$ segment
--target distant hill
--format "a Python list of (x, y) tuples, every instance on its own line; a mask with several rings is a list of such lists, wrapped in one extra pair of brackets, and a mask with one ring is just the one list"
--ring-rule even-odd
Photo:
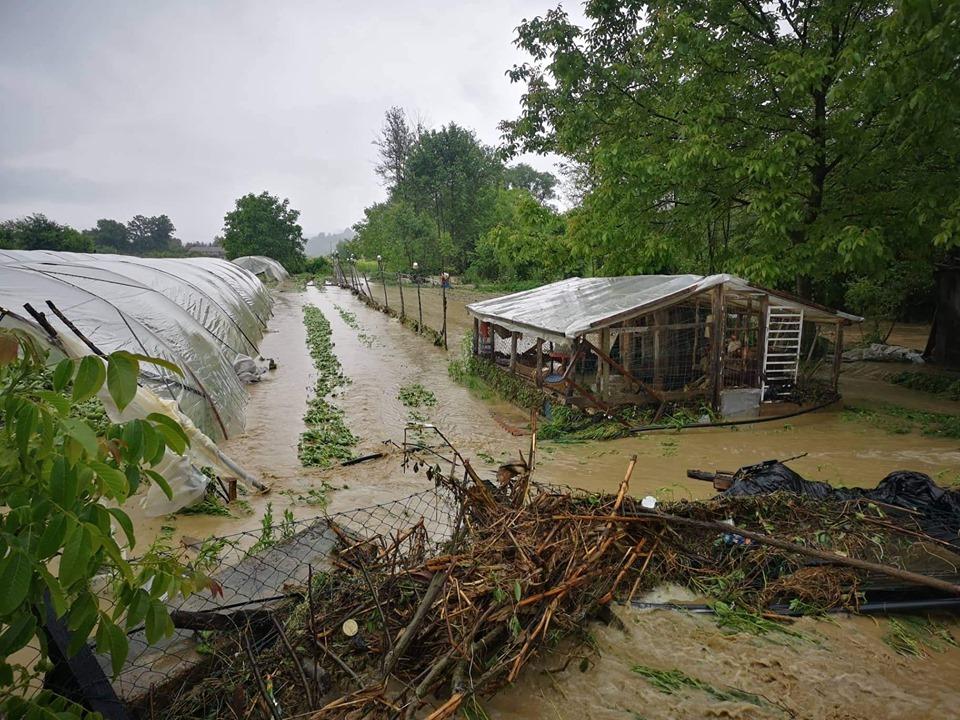
[(305, 244), (305, 255), (309, 258), (330, 255), (335, 249), (339, 242), (352, 239), (355, 235), (353, 228), (348, 228), (338, 233), (326, 233), (322, 232), (312, 237), (308, 238)]

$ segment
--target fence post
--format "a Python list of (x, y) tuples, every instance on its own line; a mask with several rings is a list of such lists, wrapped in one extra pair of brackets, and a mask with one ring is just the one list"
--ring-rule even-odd
[(446, 351), (448, 349), (447, 334), (447, 304), (446, 285), (446, 281), (441, 274), (442, 303), (443, 315), (442, 335), (443, 339), (443, 346)]
[(378, 262), (380, 274), (381, 282), (383, 286), (384, 300), (384, 306), (389, 312), (389, 305), (387, 291), (384, 274), (384, 265), (381, 257), (378, 255)]
[(400, 301), (401, 305), (400, 316), (401, 321), (405, 320), (405, 309), (403, 292), (402, 287), (402, 273), (398, 272), (397, 275), (398, 281), (398, 285), (400, 296)]
[(417, 289), (418, 309), (419, 315), (419, 319), (418, 332), (422, 334), (423, 328), (422, 303), (421, 298), (420, 279), (419, 275), (415, 280)]

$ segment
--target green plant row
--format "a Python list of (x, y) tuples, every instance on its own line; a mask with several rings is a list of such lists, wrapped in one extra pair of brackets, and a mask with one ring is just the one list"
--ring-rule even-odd
[(953, 377), (931, 373), (924, 373), (908, 371), (904, 371), (890, 377), (891, 382), (911, 389), (942, 396), (954, 400), (960, 400), (960, 378)]
[(307, 329), (307, 345), (317, 373), (313, 396), (309, 401), (304, 420), (308, 428), (300, 437), (298, 452), (302, 464), (306, 467), (331, 467), (335, 461), (349, 459), (358, 440), (345, 425), (343, 411), (326, 400), (338, 388), (350, 382), (342, 373), (340, 364), (333, 350), (330, 323), (317, 307), (308, 304), (304, 309), (304, 322)]

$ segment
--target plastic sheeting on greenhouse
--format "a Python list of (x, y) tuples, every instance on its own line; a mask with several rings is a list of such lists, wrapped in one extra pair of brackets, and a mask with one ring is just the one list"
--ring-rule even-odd
[(277, 261), (265, 256), (242, 256), (232, 260), (233, 263), (251, 272), (266, 281), (280, 282), (287, 278), (288, 274), (282, 264)]
[(546, 337), (573, 338), (667, 304), (682, 300), (721, 284), (736, 290), (762, 293), (777, 297), (780, 304), (803, 308), (810, 319), (841, 319), (857, 322), (863, 319), (755, 286), (740, 278), (725, 274), (708, 275), (651, 275), (585, 278), (575, 277), (529, 290), (471, 304), (466, 308), (475, 317), (518, 332), (535, 331)]
[(234, 365), (246, 365), (251, 356), (255, 358), (272, 302), (269, 293), (255, 275), (229, 262), (212, 259), (148, 259), (117, 255), (0, 250), (0, 307), (29, 319), (23, 305), (28, 304), (43, 314), (59, 335), (72, 336), (74, 331), (48, 306), (49, 302), (97, 348), (106, 353), (121, 349), (169, 360), (185, 371), (182, 377), (163, 368), (144, 363), (141, 367), (142, 381), (159, 396), (169, 398), (204, 434), (217, 441), (243, 430), (246, 393)]

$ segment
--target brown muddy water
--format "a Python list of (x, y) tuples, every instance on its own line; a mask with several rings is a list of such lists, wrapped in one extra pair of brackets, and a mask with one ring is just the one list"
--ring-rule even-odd
[[(450, 352), (444, 352), (387, 316), (368, 308), (342, 288), (310, 288), (303, 292), (278, 292), (275, 313), (260, 351), (279, 367), (251, 389), (246, 431), (223, 445), (225, 451), (272, 486), (269, 495), (247, 495), (248, 513), (236, 507), (233, 518), (181, 515), (157, 519), (137, 518), (140, 536), (146, 540), (164, 526), (174, 527), (175, 537), (189, 539), (256, 529), (269, 502), (277, 519), (287, 508), (299, 519), (322, 512), (306, 502), (310, 491), (328, 486), (330, 513), (385, 501), (427, 488), (427, 480), (400, 469), (398, 456), (384, 441), (401, 442), (409, 411), (397, 398), (400, 387), (417, 382), (436, 394), (438, 405), (422, 410), (483, 473), (526, 448), (528, 438), (511, 436), (502, 425), (522, 425), (527, 418), (513, 407), (478, 398), (448, 378), (447, 363), (460, 350), (455, 339), (471, 326), (463, 305), (482, 296), (464, 289), (449, 294)], [(500, 718), (802, 718), (960, 718), (960, 650), (952, 647), (924, 658), (897, 656), (882, 640), (888, 620), (838, 617), (827, 622), (804, 618), (794, 625), (805, 639), (770, 639), (722, 633), (708, 616), (619, 608), (625, 630), (594, 623), (591, 646), (566, 649), (576, 657), (560, 672), (568, 656), (559, 651), (535, 663), (518, 683), (485, 704), (491, 717)], [(685, 478), (686, 468), (735, 469), (748, 463), (808, 453), (790, 465), (806, 477), (846, 485), (873, 485), (894, 469), (922, 470), (945, 483), (960, 479), (960, 441), (890, 433), (844, 416), (841, 405), (819, 412), (758, 425), (658, 433), (613, 441), (567, 445), (544, 442), (539, 449), (538, 480), (598, 490), (615, 490), (631, 455), (640, 457), (630, 490), (636, 495), (652, 494), (663, 499), (710, 497), (712, 486)], [(323, 470), (301, 468), (296, 447), (315, 373), (305, 345), (302, 307), (314, 303), (330, 321), (336, 353), (350, 382), (333, 401), (345, 410), (347, 426), (360, 438), (357, 454), (388, 450), (387, 457), (346, 468)], [(666, 695), (630, 669), (636, 665), (681, 671), (717, 689), (734, 688), (761, 696), (762, 703), (720, 699), (699, 688)], [(846, 403), (891, 402), (893, 386), (850, 372)], [(423, 289), (425, 323), (440, 328), (439, 289)], [(915, 407), (930, 401), (920, 393), (895, 388)], [(354, 314), (360, 329), (352, 329), (340, 316), (337, 305)], [(396, 286), (388, 289), (391, 306), (400, 302)], [(403, 289), (408, 314), (415, 294)], [(382, 286), (372, 285), (374, 296), (382, 300)], [(960, 625), (950, 622), (955, 637), (960, 638)]]

